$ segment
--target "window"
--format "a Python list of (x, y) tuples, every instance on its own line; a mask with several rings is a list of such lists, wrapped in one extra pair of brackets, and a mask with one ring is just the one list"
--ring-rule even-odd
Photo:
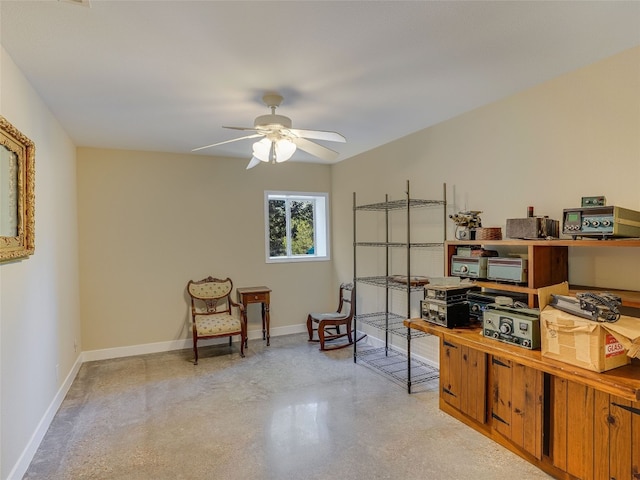
[(266, 191), (265, 196), (265, 233), (266, 259), (267, 263), (329, 260), (328, 214), (328, 194), (322, 193), (278, 192)]

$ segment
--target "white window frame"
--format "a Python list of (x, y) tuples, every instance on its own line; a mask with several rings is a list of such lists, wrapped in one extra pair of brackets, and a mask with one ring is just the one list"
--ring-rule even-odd
[[(264, 191), (264, 198), (265, 230), (265, 253), (266, 263), (283, 263), (294, 262), (325, 261), (330, 260), (330, 236), (329, 197), (328, 193), (316, 192), (267, 191)], [(307, 201), (312, 200), (314, 203), (314, 254), (296, 255), (290, 255), (278, 257), (270, 257), (270, 240), (269, 229), (270, 225), (269, 210), (269, 201), (272, 199), (282, 199), (292, 201), (298, 200)], [(287, 229), (289, 235), (289, 217), (287, 213)]]

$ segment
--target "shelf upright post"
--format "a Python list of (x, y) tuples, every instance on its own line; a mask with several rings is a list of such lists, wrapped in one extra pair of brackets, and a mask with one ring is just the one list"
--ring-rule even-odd
[(443, 183), (443, 243), (446, 242), (447, 238), (447, 196), (446, 183), (447, 182)]
[(389, 321), (389, 311), (390, 307), (389, 296), (389, 283), (390, 269), (389, 230), (389, 195), (385, 193), (385, 259), (386, 263), (385, 278), (385, 356), (388, 356), (389, 334), (389, 329), (388, 325)]
[[(354, 292), (353, 299), (353, 303), (351, 306), (352, 310), (354, 313), (353, 318), (354, 338), (357, 338), (357, 312), (358, 314), (357, 305), (357, 284), (356, 280), (357, 276), (356, 267), (356, 238), (356, 193), (354, 190), (353, 195), (353, 286)], [(353, 358), (354, 363), (356, 363), (357, 351), (357, 341), (354, 341)]]
[[(406, 251), (407, 269), (407, 319), (411, 318), (411, 258), (411, 244), (410, 227), (411, 223), (410, 218), (410, 184), (408, 179), (406, 182), (406, 220), (407, 228), (406, 237), (407, 253)], [(409, 395), (411, 392), (411, 360), (410, 341), (411, 343), (410, 329), (408, 329), (407, 344), (407, 390)]]

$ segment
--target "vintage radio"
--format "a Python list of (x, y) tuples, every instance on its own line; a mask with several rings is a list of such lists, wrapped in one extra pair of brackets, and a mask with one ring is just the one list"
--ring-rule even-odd
[(587, 207), (568, 209), (563, 209), (563, 234), (571, 235), (574, 240), (578, 237), (594, 237), (598, 238), (621, 237), (640, 237), (640, 212), (619, 207), (611, 206), (593, 206)]
[(487, 270), (487, 279), (497, 281), (503, 281), (517, 283), (527, 283), (527, 259), (519, 257), (493, 257), (488, 259)]
[(543, 217), (527, 217), (529, 218), (511, 219), (506, 219), (506, 237), (516, 239), (527, 239), (546, 238), (550, 237), (554, 238), (558, 238), (560, 233), (559, 228), (559, 221)]
[(472, 291), (479, 291), (480, 287), (472, 285), (460, 286), (462, 285), (434, 285), (430, 284), (425, 287), (425, 294), (424, 296), (425, 300), (433, 300), (449, 304), (467, 301), (467, 292)]
[(515, 305), (518, 306), (528, 306), (528, 296), (525, 294), (509, 292), (475, 291), (467, 293), (467, 299), (471, 321), (482, 322), (483, 318), (483, 313), (488, 305), (496, 303), (510, 307)]
[(604, 196), (588, 196), (586, 197), (582, 197), (581, 200), (581, 206), (584, 207), (605, 206), (606, 204), (606, 197)]
[(470, 278), (477, 278), (482, 279), (487, 278), (487, 262), (489, 257), (468, 257), (456, 255), (452, 255), (451, 260), (451, 275)]
[(429, 299), (421, 301), (421, 318), (429, 322), (449, 328), (454, 328), (467, 325), (470, 323), (468, 306), (466, 301), (454, 303), (448, 303)]
[(541, 339), (540, 330), (540, 313), (538, 309), (516, 308), (508, 307), (496, 304), (489, 304), (483, 314), (483, 336), (491, 338), (507, 343), (520, 346), (531, 350), (540, 348)]

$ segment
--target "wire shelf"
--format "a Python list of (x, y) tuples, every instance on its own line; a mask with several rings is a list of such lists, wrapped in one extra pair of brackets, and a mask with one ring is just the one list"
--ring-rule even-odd
[(409, 202), (409, 207), (413, 208), (418, 207), (426, 207), (437, 206), (446, 204), (445, 200), (432, 200), (410, 199), (404, 199), (400, 200), (390, 201), (357, 206), (356, 205), (355, 210), (383, 211), (388, 210), (406, 209)]
[(371, 247), (382, 247), (389, 246), (387, 247), (398, 248), (400, 247), (404, 248), (408, 247), (417, 248), (442, 248), (445, 244), (442, 242), (430, 242), (416, 243), (412, 242), (408, 244), (404, 242), (357, 242), (353, 244), (356, 246)]
[[(380, 330), (385, 331), (388, 325), (388, 329), (389, 333), (405, 338), (408, 336), (408, 329), (403, 323), (406, 317), (394, 313), (376, 312), (377, 313), (360, 314), (356, 315), (356, 321), (372, 326)], [(411, 331), (411, 339), (428, 335), (425, 332), (417, 331)], [(388, 324), (387, 323), (387, 315), (388, 317)]]
[[(355, 279), (358, 282), (362, 283), (396, 290), (405, 291), (407, 290), (407, 286), (406, 281), (401, 282), (401, 281), (394, 280), (394, 277), (380, 276), (370, 276), (368, 277), (359, 277)], [(410, 285), (411, 291), (422, 291), (424, 288), (424, 284), (420, 284), (416, 285)]]
[[(366, 365), (382, 373), (395, 382), (406, 388), (409, 384), (407, 369), (408, 364), (406, 354), (391, 348), (359, 347), (356, 353), (356, 358), (363, 361)], [(439, 378), (439, 370), (436, 368), (412, 357), (411, 360), (411, 386), (422, 383), (430, 382)]]

